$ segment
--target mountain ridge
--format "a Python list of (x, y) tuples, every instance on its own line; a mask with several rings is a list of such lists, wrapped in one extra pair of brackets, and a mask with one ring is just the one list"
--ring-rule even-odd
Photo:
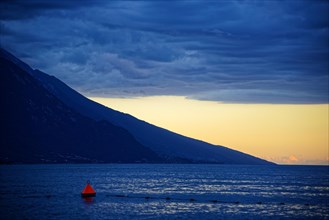
[[(137, 142), (129, 132), (122, 128), (105, 121), (96, 121), (79, 114), (72, 109), (68, 107), (56, 97), (50, 93), (34, 78), (28, 73), (14, 64), (2, 58), (0, 60), (1, 73), (0, 77), (1, 83), (1, 113), (2, 117), (0, 126), (1, 130), (1, 138), (0, 161), (4, 163), (77, 163), (92, 163), (109, 162), (118, 163), (122, 162), (126, 163), (139, 162), (161, 162), (164, 160), (159, 157), (154, 152)], [(117, 148), (118, 144), (121, 148)]]
[[(55, 77), (42, 72), (39, 70), (31, 70), (30, 74), (41, 83), (46, 90), (64, 103), (64, 104), (80, 114), (96, 121), (106, 121), (114, 125), (122, 128), (128, 131), (138, 142), (158, 155), (168, 161), (175, 161), (178, 157), (183, 161), (192, 162), (196, 162), (234, 164), (274, 164), (250, 155), (221, 146), (217, 146), (198, 140), (180, 135), (165, 129), (140, 120), (130, 115), (112, 109), (90, 100), (74, 90)], [(15, 57), (8, 52), (8, 54), (2, 53), (2, 57), (9, 60)], [(24, 64), (18, 65), (24, 67), (29, 66), (21, 61)]]

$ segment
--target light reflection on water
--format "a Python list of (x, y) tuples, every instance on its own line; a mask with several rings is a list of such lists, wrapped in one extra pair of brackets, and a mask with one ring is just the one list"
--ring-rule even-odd
[[(31, 219), (58, 219), (62, 218), (81, 219), (129, 219), (133, 218), (152, 219), (164, 218), (197, 219), (235, 218), (252, 219), (261, 217), (268, 218), (307, 218), (324, 219), (329, 218), (329, 167), (289, 166), (235, 166), (213, 165), (141, 165), (110, 165), (26, 165), (0, 166), (0, 211), (3, 219), (24, 218)], [(93, 187), (97, 191), (97, 196), (87, 201), (79, 196), (87, 180), (91, 180)]]

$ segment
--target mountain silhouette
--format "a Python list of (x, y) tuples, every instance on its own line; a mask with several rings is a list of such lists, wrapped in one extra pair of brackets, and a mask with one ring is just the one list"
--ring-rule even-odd
[(163, 161), (154, 152), (137, 142), (133, 136), (127, 131), (106, 121), (96, 121), (90, 118), (83, 116), (64, 104), (64, 103), (44, 88), (39, 81), (15, 64), (1, 57), (0, 61), (1, 75), (0, 73), (1, 89), (1, 142), (0, 161), (5, 162), (40, 163), (45, 162), (52, 163), (75, 162), (122, 162), (126, 163), (137, 162), (159, 162)]
[(5, 50), (0, 48), (1, 90), (1, 138), (0, 161), (5, 163), (9, 162), (34, 163), (95, 162), (118, 163), (210, 163), (233, 164), (272, 164), (272, 163), (250, 155), (221, 146), (217, 146), (201, 141), (180, 135), (170, 131), (153, 125), (129, 115), (106, 107), (90, 100), (80, 94), (55, 77), (33, 69)]

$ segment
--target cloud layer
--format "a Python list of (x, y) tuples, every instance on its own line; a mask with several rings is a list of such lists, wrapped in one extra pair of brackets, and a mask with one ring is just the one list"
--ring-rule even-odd
[(328, 103), (328, 18), (329, 2), (325, 0), (313, 1), (221, 1), (217, 2), (199, 1), (113, 1), (51, 1), (31, 0), (29, 1), (2, 1), (0, 14), (1, 46), (13, 53), (31, 65), (57, 77), (86, 95), (118, 97), (162, 95), (180, 95), (195, 99), (242, 103)]

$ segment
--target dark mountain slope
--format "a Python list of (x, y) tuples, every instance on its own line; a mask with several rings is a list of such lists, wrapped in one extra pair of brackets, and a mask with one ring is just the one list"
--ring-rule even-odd
[[(71, 111), (74, 111), (86, 117), (94, 123), (108, 123), (122, 128), (127, 131), (140, 143), (148, 149), (157, 154), (153, 159), (157, 161), (164, 161), (158, 158), (165, 158), (165, 162), (184, 162), (238, 164), (260, 164), (265, 165), (274, 164), (253, 156), (234, 150), (221, 146), (215, 146), (211, 144), (191, 138), (186, 137), (148, 123), (138, 119), (130, 115), (122, 113), (106, 107), (90, 100), (80, 94), (55, 77), (42, 72), (38, 70), (34, 70), (30, 67), (6, 51), (0, 48), (0, 57), (4, 58), (31, 75), (35, 79), (39, 82), (40, 86), (47, 90), (50, 95), (59, 101)], [(76, 135), (78, 138), (82, 131), (76, 130)], [(82, 130), (89, 128), (81, 128)]]
[(215, 146), (205, 142), (183, 136), (140, 120), (132, 116), (106, 107), (88, 99), (66, 85), (66, 84), (54, 77), (44, 73), (38, 70), (34, 70), (33, 75), (42, 82), (45, 87), (49, 91), (69, 106), (83, 115), (87, 116), (96, 120), (105, 120), (126, 129), (141, 143), (168, 160), (168, 161), (177, 162), (177, 158), (180, 158), (179, 162), (215, 163), (232, 164), (260, 164), (267, 165), (272, 163), (250, 155), (221, 146)]
[(0, 56), (0, 69), (1, 95), (0, 99), (1, 111), (1, 137), (0, 160), (3, 162), (23, 162), (28, 163), (51, 162), (134, 162), (142, 161), (145, 162), (159, 162), (164, 161), (153, 152), (136, 141), (132, 135), (124, 129), (116, 126), (106, 121), (97, 121), (81, 115), (66, 105), (42, 86), (40, 82), (33, 77), (18, 65)]

